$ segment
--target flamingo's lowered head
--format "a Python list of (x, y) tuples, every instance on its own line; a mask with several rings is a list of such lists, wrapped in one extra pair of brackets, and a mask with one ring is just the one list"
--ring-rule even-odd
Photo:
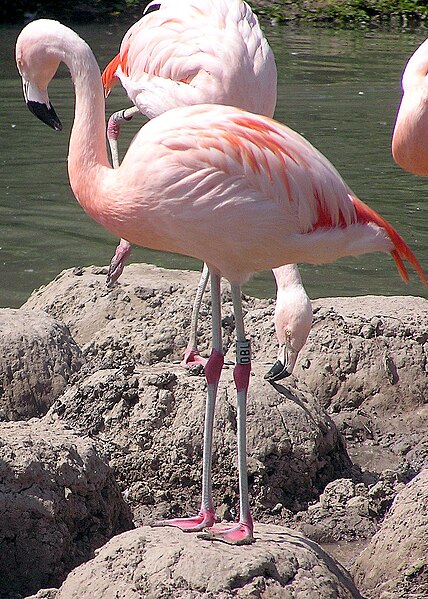
[(286, 265), (273, 270), (277, 284), (277, 295), (274, 319), (276, 335), (279, 343), (279, 349), (276, 362), (264, 377), (270, 382), (276, 382), (292, 374), (298, 355), (305, 344), (311, 328), (313, 315), (311, 303), (305, 291), (296, 265)]

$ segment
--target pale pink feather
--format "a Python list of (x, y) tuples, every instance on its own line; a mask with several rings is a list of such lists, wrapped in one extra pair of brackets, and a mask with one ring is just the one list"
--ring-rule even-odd
[(308, 141), (287, 127), (268, 118), (251, 114), (235, 108), (216, 105), (201, 105), (174, 109), (152, 120), (141, 129), (129, 149), (119, 169), (103, 173), (102, 190), (92, 189), (89, 197), (79, 197), (79, 189), (75, 194), (84, 206), (98, 198), (103, 225), (132, 243), (197, 257), (216, 269), (232, 282), (243, 283), (253, 272), (266, 270), (288, 263), (306, 262), (316, 264), (331, 262), (345, 255), (357, 255), (375, 251), (393, 252), (397, 245), (386, 226), (375, 218), (376, 213), (363, 212), (348, 187), (334, 168)]

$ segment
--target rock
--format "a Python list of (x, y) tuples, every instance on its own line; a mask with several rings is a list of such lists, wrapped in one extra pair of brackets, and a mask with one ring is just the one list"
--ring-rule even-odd
[[(306, 536), (326, 547), (336, 557), (340, 556), (343, 564), (347, 566), (352, 564), (357, 554), (352, 552), (352, 547), (363, 548), (377, 531), (394, 498), (405, 485), (393, 471), (383, 471), (374, 483), (355, 482), (349, 479), (338, 479), (327, 484), (317, 503), (310, 505), (306, 511), (302, 511), (295, 515), (293, 524), (299, 528)], [(335, 543), (341, 546), (338, 552)]]
[(124, 599), (226, 599), (231, 597), (244, 598), (257, 597), (261, 599), (292, 599), (296, 597), (311, 599), (362, 599), (351, 578), (344, 568), (314, 543), (292, 531), (270, 525), (257, 524), (256, 529), (256, 544), (243, 547), (235, 547), (220, 543), (206, 541), (172, 528), (167, 529), (143, 527), (116, 537), (99, 550), (95, 558), (74, 570), (67, 578), (55, 595), (49, 590), (47, 594), (39, 593), (31, 599), (102, 599), (117, 597)]
[[(367, 296), (350, 298), (326, 298), (313, 301), (314, 323), (306, 345), (302, 350), (295, 369), (295, 379), (306, 384), (317, 399), (329, 412), (346, 439), (351, 457), (365, 468), (379, 472), (388, 468), (398, 468), (405, 476), (412, 476), (428, 463), (426, 436), (428, 381), (427, 371), (428, 355), (428, 300), (415, 297), (383, 297)], [(54, 281), (34, 294), (25, 305), (27, 309), (43, 309), (66, 324), (82, 347), (92, 369), (125, 367), (181, 361), (190, 325), (191, 307), (199, 273), (167, 270), (141, 264), (134, 264), (125, 268), (119, 285), (110, 291), (105, 288), (105, 269), (93, 267), (65, 271)], [(244, 297), (245, 326), (252, 343), (253, 361), (267, 370), (275, 359), (277, 348), (272, 322), (274, 301)], [(234, 328), (229, 290), (226, 283), (223, 289), (223, 343), (228, 361), (234, 360)], [(208, 354), (210, 342), (210, 299), (206, 293), (201, 313), (199, 331), (199, 345), (202, 353)]]
[[(315, 541), (324, 545), (330, 545), (337, 543), (355, 544), (373, 536), (378, 528), (378, 520), (377, 515), (371, 508), (368, 496), (368, 489), (362, 484), (355, 485), (351, 479), (337, 479), (326, 486), (324, 491), (320, 496), (319, 501), (309, 506), (308, 510), (298, 513), (295, 518), (295, 524), (303, 534)], [(352, 557), (348, 560), (352, 563)]]
[(428, 394), (428, 300), (416, 297), (386, 297), (367, 296), (350, 298), (327, 298), (313, 301), (314, 323), (306, 345), (303, 349), (295, 369), (295, 376), (302, 380), (328, 410), (346, 439), (351, 457), (365, 468), (379, 472), (388, 468), (400, 468), (404, 474), (412, 476), (428, 463), (427, 434), (428, 405), (426, 401)]
[(338, 479), (326, 485), (326, 486), (320, 497), (320, 506), (325, 509), (344, 508), (352, 498), (355, 498), (355, 486), (352, 480), (348, 479)]
[(129, 510), (123, 500), (109, 468), (99, 457), (91, 441), (64, 427), (61, 423), (47, 422), (43, 419), (33, 419), (26, 422), (0, 423), (0, 593), (14, 593), (29, 594), (44, 586), (58, 586), (74, 567), (93, 556), (94, 549), (101, 546), (112, 536), (133, 527)]
[[(192, 512), (199, 509), (201, 477), (203, 420), (206, 384), (203, 376), (192, 376), (179, 366), (159, 364), (135, 369), (131, 372), (118, 369), (101, 370), (72, 386), (52, 407), (49, 416), (58, 419), (96, 439), (104, 456), (108, 460), (127, 499), (133, 507), (138, 521), (146, 522), (148, 517), (158, 518)], [(327, 482), (348, 471), (351, 465), (336, 427), (310, 393), (295, 385), (279, 385), (275, 388), (263, 379), (263, 374), (255, 364), (254, 375), (251, 379), (248, 403), (247, 433), (248, 439), (248, 466), (251, 501), (255, 517), (282, 522), (289, 508), (295, 511), (302, 509), (322, 491)], [(237, 503), (236, 431), (236, 405), (232, 368), (224, 370), (219, 389), (215, 425), (213, 465), (213, 486), (217, 505), (224, 505), (232, 517), (236, 517)]]
[(402, 489), (395, 498), (394, 502), (381, 527), (368, 546), (357, 559), (353, 568), (356, 581), (369, 599), (422, 599), (428, 596), (428, 470), (424, 470)]
[[(353, 563), (356, 554), (373, 537), (397, 493), (428, 461), (427, 430), (428, 302), (421, 298), (401, 297), (328, 298), (314, 301), (314, 326), (292, 377), (273, 387), (262, 379), (275, 358), (277, 346), (272, 323), (274, 301), (244, 297), (244, 319), (253, 350), (253, 373), (250, 384), (248, 427), (250, 499), (256, 519), (265, 523), (298, 525), (305, 535), (330, 547), (333, 554), (343, 556), (347, 564)], [(135, 264), (125, 268), (120, 284), (110, 291), (105, 288), (106, 270), (94, 267), (66, 271), (48, 286), (34, 293), (25, 306), (29, 310), (45, 310), (68, 326), (81, 347), (86, 360), (65, 393), (53, 405), (45, 421), (62, 422), (92, 437), (104, 460), (110, 464), (139, 524), (154, 518), (194, 513), (199, 507), (205, 382), (199, 368), (186, 372), (178, 365), (186, 344), (194, 292), (199, 275)], [(230, 364), (234, 359), (234, 323), (228, 285), (222, 291), (223, 312), (222, 334), (227, 363), (219, 389), (213, 469), (213, 485), (218, 514), (227, 520), (236, 518), (237, 502), (235, 394)], [(207, 356), (210, 343), (210, 299), (205, 295), (199, 326), (199, 348)], [(405, 556), (413, 573), (421, 568)], [(347, 452), (363, 471), (351, 467)], [(198, 596), (183, 588), (183, 598)], [(257, 589), (244, 596), (262, 596)], [(347, 440), (346, 450), (337, 427)]]
[[(145, 264), (131, 264), (125, 268), (118, 285), (110, 290), (105, 287), (106, 270), (98, 267), (66, 270), (48, 285), (33, 293), (24, 306), (29, 310), (44, 310), (67, 325), (76, 340), (84, 350), (88, 360), (99, 363), (104, 368), (165, 362), (169, 363), (182, 360), (190, 328), (191, 310), (199, 277), (197, 272), (169, 270)], [(273, 319), (273, 300), (259, 300), (244, 295), (243, 301), (246, 326), (252, 341), (252, 353), (254, 360), (266, 364), (266, 372), (276, 358), (277, 344), (274, 334)], [(226, 352), (231, 349), (229, 357), (234, 360), (234, 322), (229, 284), (224, 283), (222, 289), (222, 315), (223, 345)], [(210, 294), (206, 292), (201, 308), (198, 327), (198, 342), (201, 353), (208, 355), (211, 339)]]
[[(334, 412), (362, 407), (373, 416), (386, 416), (388, 420), (377, 423), (377, 427), (393, 426), (392, 418), (394, 414), (423, 406), (428, 392), (428, 379), (426, 367), (426, 344), (428, 340), (428, 300), (415, 297), (388, 297), (367, 296), (350, 298), (327, 298), (314, 301), (314, 323), (306, 345), (303, 349), (296, 370), (296, 376), (303, 379), (311, 390), (316, 391), (321, 401)], [(423, 418), (425, 414), (418, 414), (419, 418)]]
[(66, 326), (55, 320), (42, 310), (32, 311), (5, 309), (0, 309), (0, 420), (22, 420), (41, 416), (46, 413), (53, 401), (62, 394), (72, 374), (78, 371), (84, 361), (81, 351), (71, 336)]
[[(91, 359), (99, 359), (106, 366), (143, 362), (149, 364), (164, 360), (181, 360), (187, 341), (193, 297), (199, 278), (198, 272), (182, 271), (172, 271), (142, 264), (134, 264), (125, 268), (118, 285), (111, 289), (106, 288), (106, 270), (95, 267), (80, 269), (70, 269), (62, 273), (52, 282), (34, 293), (25, 304), (26, 309), (42, 309), (66, 324), (76, 340), (86, 351)], [(208, 351), (210, 335), (210, 321), (204, 304), (199, 324), (201, 350)], [(209, 293), (205, 297), (209, 303)]]

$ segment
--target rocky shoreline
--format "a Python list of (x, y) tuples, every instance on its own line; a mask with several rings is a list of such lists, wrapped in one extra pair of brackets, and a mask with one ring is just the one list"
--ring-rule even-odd
[[(150, 520), (191, 512), (198, 508), (205, 381), (200, 368), (185, 371), (180, 365), (189, 325), (191, 303), (199, 273), (166, 270), (138, 263), (126, 268), (119, 286), (107, 291), (104, 268), (92, 267), (66, 270), (51, 283), (35, 292), (19, 310), (0, 309), (0, 598), (9, 599), (34, 596), (40, 599), (103, 598), (174, 598), (278, 597), (398, 599), (428, 597), (428, 300), (414, 297), (327, 298), (314, 301), (314, 324), (293, 376), (274, 387), (262, 379), (277, 354), (272, 321), (274, 301), (245, 297), (245, 323), (252, 340), (254, 358), (248, 409), (249, 480), (257, 543), (238, 548), (202, 540), (174, 529), (149, 528)], [(223, 287), (223, 337), (227, 366), (222, 377), (217, 408), (213, 484), (219, 516), (224, 520), (235, 518), (237, 496), (235, 408), (232, 378), (234, 324), (229, 289)], [(210, 304), (207, 293), (201, 316), (199, 345), (203, 354), (209, 352)]]

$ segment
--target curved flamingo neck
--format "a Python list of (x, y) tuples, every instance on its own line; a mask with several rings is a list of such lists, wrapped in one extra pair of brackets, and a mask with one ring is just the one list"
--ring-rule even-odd
[(101, 210), (101, 206), (97, 206), (96, 191), (99, 171), (109, 166), (105, 137), (105, 106), (100, 71), (94, 56), (88, 45), (76, 33), (59, 23), (52, 21), (44, 21), (44, 38), (41, 44), (41, 49), (45, 52), (46, 56), (65, 63), (70, 71), (75, 90), (75, 111), (69, 146), (68, 165), (70, 184), (77, 199), (84, 209), (96, 220)]
[(74, 121), (70, 139), (69, 156), (69, 165), (75, 164), (80, 167), (97, 165), (108, 166), (107, 153), (105, 139), (105, 106), (100, 71), (91, 50), (86, 46), (80, 55), (76, 53), (68, 65), (71, 73), (75, 88), (76, 99)]
[(82, 195), (82, 188), (93, 182), (94, 168), (109, 166), (105, 137), (105, 105), (100, 71), (94, 56), (88, 45), (75, 34), (73, 38), (71, 51), (65, 53), (63, 59), (70, 71), (75, 89), (75, 112), (69, 147), (68, 165), (71, 185), (80, 203), (85, 204), (85, 199)]

